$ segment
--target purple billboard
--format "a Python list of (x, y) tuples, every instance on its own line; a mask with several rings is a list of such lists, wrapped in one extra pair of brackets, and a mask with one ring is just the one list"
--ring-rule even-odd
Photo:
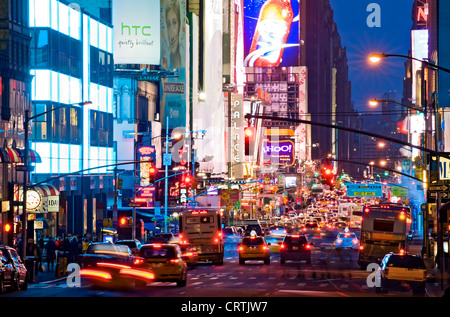
[(281, 140), (271, 141), (269, 140), (264, 143), (262, 150), (263, 160), (263, 165), (277, 165), (290, 166), (294, 165), (295, 161), (295, 143), (291, 140)]

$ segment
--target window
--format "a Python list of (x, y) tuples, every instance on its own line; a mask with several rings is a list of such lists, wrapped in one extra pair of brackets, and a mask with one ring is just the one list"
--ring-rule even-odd
[(383, 220), (379, 219), (374, 219), (373, 226), (373, 230), (378, 231), (393, 232), (394, 226), (394, 222), (392, 221)]
[(70, 137), (70, 143), (80, 144), (82, 141), (82, 129), (80, 117), (80, 110), (76, 108), (71, 107), (70, 110), (70, 129), (69, 133)]
[(113, 115), (108, 113), (91, 110), (90, 113), (90, 145), (92, 146), (113, 147)]
[(105, 51), (99, 49), (91, 45), (90, 50), (90, 77), (91, 82), (99, 84), (105, 86), (109, 87), (113, 87), (113, 73), (114, 67), (112, 54)]

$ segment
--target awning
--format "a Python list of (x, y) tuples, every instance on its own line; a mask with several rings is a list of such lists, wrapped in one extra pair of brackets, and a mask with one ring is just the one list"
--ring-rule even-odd
[(0, 148), (0, 163), (9, 163), (9, 156), (6, 150), (1, 147)]
[[(40, 156), (35, 150), (29, 149), (28, 160), (29, 163), (42, 163), (41, 157)], [(23, 163), (24, 160), (25, 152), (26, 151), (21, 149), (17, 149), (16, 150), (19, 154), (20, 157)]]
[(41, 195), (42, 199), (42, 204), (40, 208), (40, 212), (42, 213), (53, 212), (59, 212), (59, 197), (60, 193), (59, 190), (53, 185), (49, 184), (43, 185), (32, 186), (31, 188), (38, 192)]
[(15, 149), (7, 147), (6, 149), (5, 149), (7, 153), (9, 158), (9, 162), (12, 163), (22, 163), (19, 152)]

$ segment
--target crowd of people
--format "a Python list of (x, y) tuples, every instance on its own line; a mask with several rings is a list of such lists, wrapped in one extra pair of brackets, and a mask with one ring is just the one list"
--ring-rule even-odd
[[(62, 257), (67, 259), (66, 263), (77, 263), (79, 254), (82, 254), (86, 249), (89, 243), (97, 241), (96, 237), (78, 236), (73, 236), (69, 235), (63, 238), (59, 237), (54, 238), (49, 236), (44, 237), (42, 235), (35, 244), (34, 239), (30, 238), (27, 241), (25, 256), (29, 259), (35, 259), (36, 273), (44, 271), (44, 263), (46, 263), (49, 271), (55, 271), (55, 263)], [(19, 239), (14, 247), (22, 254), (22, 241)]]

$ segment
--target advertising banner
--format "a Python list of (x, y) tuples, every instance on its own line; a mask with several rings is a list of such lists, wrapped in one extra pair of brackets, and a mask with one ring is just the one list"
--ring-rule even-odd
[(131, 6), (130, 1), (124, 0), (113, 0), (113, 18), (114, 30), (113, 34), (114, 40), (114, 64), (143, 64), (160, 65), (160, 54), (161, 50), (160, 43), (161, 36), (160, 31), (160, 1), (134, 0)]
[(292, 166), (295, 162), (295, 143), (291, 140), (268, 140), (263, 146), (263, 161), (265, 165), (269, 164), (270, 165), (276, 164), (286, 166)]
[(168, 71), (178, 71), (178, 76), (165, 78), (161, 80), (161, 121), (165, 126), (167, 117), (169, 117), (169, 129), (177, 128), (186, 126), (186, 20), (185, 16), (186, 8), (186, 0), (161, 0), (160, 14), (158, 21), (160, 20), (161, 36), (161, 69)]
[(345, 185), (347, 189), (347, 197), (383, 197), (382, 186), (382, 184), (360, 184), (356, 183), (356, 184), (347, 183)]
[(264, 67), (295, 66), (299, 66), (299, 1), (295, 0), (291, 1), (287, 0), (274, 0), (258, 1), (244, 0), (244, 66), (249, 67)]

